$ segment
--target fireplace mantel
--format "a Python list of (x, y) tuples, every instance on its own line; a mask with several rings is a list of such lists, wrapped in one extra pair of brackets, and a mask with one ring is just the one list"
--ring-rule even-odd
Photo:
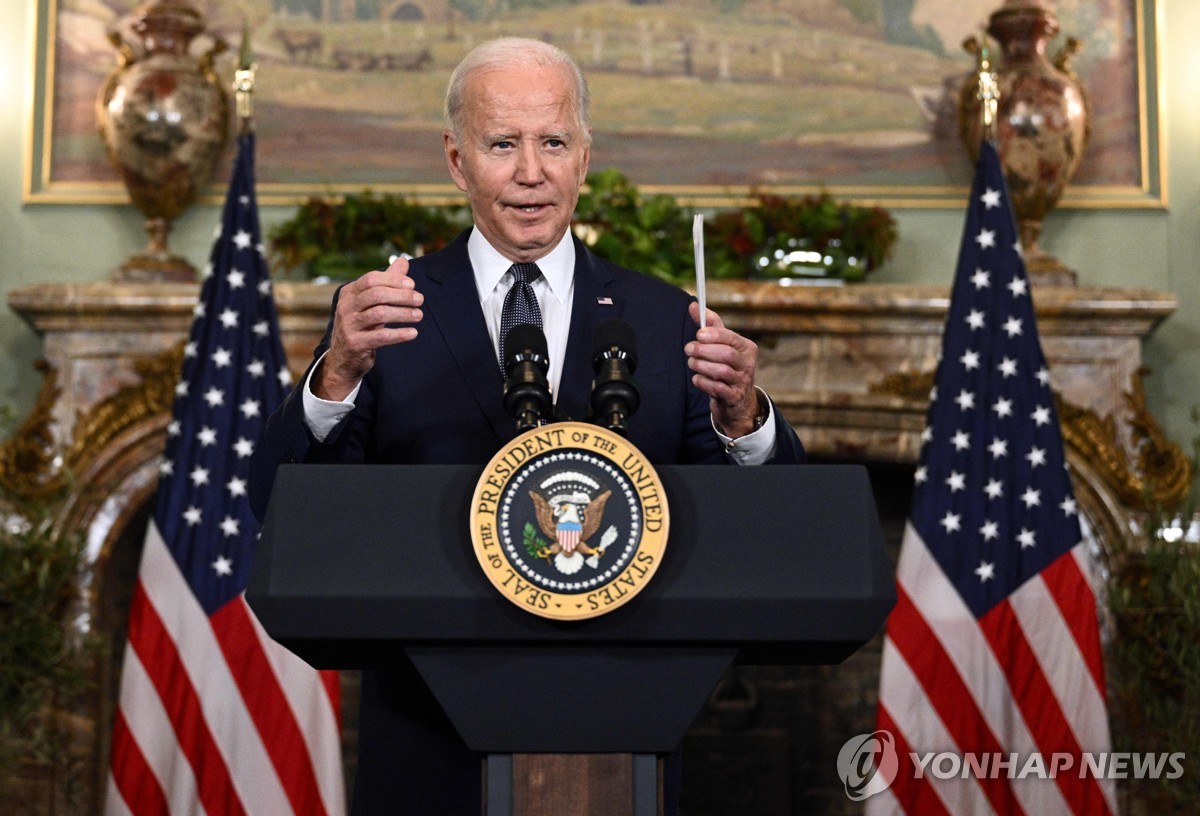
[[(839, 404), (876, 391), (888, 375), (929, 371), (935, 363), (948, 301), (947, 288), (927, 285), (784, 286), (746, 281), (715, 281), (709, 284), (709, 304), (734, 328), (757, 339), (763, 347), (760, 374), (763, 384), (788, 404)], [(119, 284), (98, 282), (79, 284), (39, 284), (10, 292), (9, 303), (45, 340), (45, 358), (52, 367), (80, 376), (87, 370), (92, 387), (63, 395), (72, 410), (82, 410), (125, 381), (132, 359), (166, 351), (183, 337), (190, 322), (198, 287), (186, 284)], [(1049, 288), (1034, 290), (1040, 331), (1057, 388), (1069, 402), (1107, 417), (1124, 413), (1121, 398), (1141, 365), (1141, 340), (1178, 307), (1174, 295), (1145, 289), (1085, 288)], [(285, 344), (292, 368), (302, 371), (327, 321), (333, 285), (282, 282), (274, 286)], [(907, 461), (913, 458), (911, 450), (898, 454), (881, 449), (870, 453)], [(106, 390), (97, 373), (117, 375)], [(837, 450), (807, 437), (806, 442), (823, 450)], [(61, 417), (69, 431), (69, 414)]]
[[(104, 594), (122, 577), (118, 549), (124, 532), (153, 495), (184, 340), (198, 293), (197, 285), (96, 283), (40, 284), (11, 291), (8, 302), (43, 338), (44, 382), (36, 404), (15, 437), (0, 445), (0, 484), (26, 497), (67, 495), (59, 527), (87, 538), (89, 619), (101, 621)], [(716, 281), (709, 284), (709, 304), (729, 325), (755, 340), (760, 346), (758, 381), (772, 396), (814, 457), (835, 460), (914, 463), (948, 303), (947, 287), (920, 285), (782, 286), (775, 283)], [(1142, 340), (1178, 306), (1174, 295), (1142, 289), (1038, 288), (1033, 293), (1043, 345), (1049, 362), (1076, 493), (1100, 547), (1124, 534), (1150, 501), (1182, 496), (1191, 482), (1188, 457), (1164, 436), (1145, 405), (1140, 382)], [(294, 374), (304, 370), (326, 325), (333, 286), (281, 281), (275, 288), (285, 348)], [(110, 709), (102, 699), (113, 691), (102, 684), (94, 717), (95, 751), (89, 799), (102, 784)]]

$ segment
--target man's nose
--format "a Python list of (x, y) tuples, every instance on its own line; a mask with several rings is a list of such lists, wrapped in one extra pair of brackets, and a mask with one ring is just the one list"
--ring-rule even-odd
[(540, 152), (538, 145), (534, 143), (523, 142), (518, 151), (516, 173), (517, 181), (523, 184), (538, 184), (544, 179), (544, 171), (543, 158)]

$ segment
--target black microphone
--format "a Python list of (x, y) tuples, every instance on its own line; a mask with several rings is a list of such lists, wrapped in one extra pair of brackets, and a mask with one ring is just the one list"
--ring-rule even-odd
[(622, 320), (612, 319), (602, 323), (596, 328), (593, 338), (593, 368), (595, 376), (591, 398), (591, 405), (594, 421), (612, 431), (626, 436), (628, 429), (628, 419), (640, 406), (640, 395), (633, 375), (637, 366), (636, 339), (632, 328)]
[(531, 324), (517, 324), (505, 334), (504, 345), (506, 353), (505, 368), (504, 403), (507, 411), (514, 417), (518, 433), (538, 427), (551, 410), (551, 398), (547, 378), (549, 359), (546, 338), (541, 329)]

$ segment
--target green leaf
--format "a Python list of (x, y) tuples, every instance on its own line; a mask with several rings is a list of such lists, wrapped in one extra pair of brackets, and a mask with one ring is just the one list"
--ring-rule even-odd
[(548, 543), (539, 535), (535, 526), (531, 522), (526, 522), (523, 531), (523, 543), (527, 553), (531, 557), (538, 557), (539, 550), (543, 550), (549, 547)]

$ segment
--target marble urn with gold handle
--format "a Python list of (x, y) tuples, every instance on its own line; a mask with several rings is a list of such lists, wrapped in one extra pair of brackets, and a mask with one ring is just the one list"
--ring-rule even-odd
[(102, 85), (97, 100), (97, 124), (110, 161), (120, 174), (133, 203), (146, 218), (149, 245), (121, 265), (114, 278), (127, 281), (195, 280), (195, 268), (168, 248), (166, 237), (172, 221), (193, 202), (207, 181), (228, 138), (229, 105), (227, 96), (213, 70), (213, 57), (227, 46), (215, 36), (210, 47), (198, 56), (190, 53), (192, 43), (206, 28), (201, 16), (183, 0), (152, 0), (132, 13), (126, 23), (139, 40), (130, 44), (116, 28), (108, 35), (118, 51), (118, 64)]
[[(1088, 107), (1086, 94), (1068, 64), (1081, 45), (1071, 37), (1051, 63), (1046, 54), (1048, 42), (1060, 29), (1048, 0), (1006, 0), (1005, 5), (991, 15), (987, 32), (999, 43), (1003, 59), (996, 69), (998, 92), (995, 138), (1018, 223), (1027, 268), (1035, 285), (1074, 285), (1076, 275), (1061, 262), (1044, 251), (1039, 244), (1043, 219), (1056, 205), (1079, 165), (1089, 134)], [(973, 160), (977, 158), (984, 127), (981, 116), (977, 77), (973, 73), (961, 87), (959, 111), (960, 134)], [(976, 53), (985, 46), (972, 37), (963, 45)]]

